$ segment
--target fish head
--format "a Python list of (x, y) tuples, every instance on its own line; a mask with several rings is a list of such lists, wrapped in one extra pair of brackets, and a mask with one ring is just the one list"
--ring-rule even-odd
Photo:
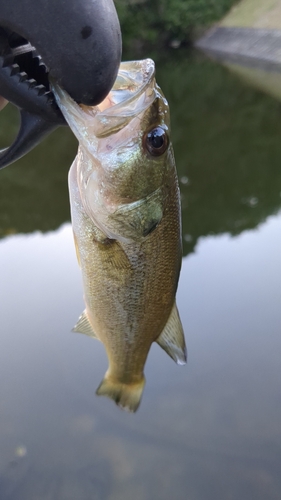
[(145, 60), (121, 63), (117, 79), (112, 90), (105, 100), (98, 106), (93, 107), (79, 106), (60, 87), (55, 87), (55, 93), (62, 112), (79, 141), (78, 166), (78, 181), (81, 199), (86, 213), (108, 238), (126, 242), (138, 241), (148, 236), (161, 222), (165, 208), (169, 188), (168, 181), (173, 162), (173, 154), (170, 138), (170, 121), (168, 104), (161, 90), (156, 83), (154, 62), (149, 59)]

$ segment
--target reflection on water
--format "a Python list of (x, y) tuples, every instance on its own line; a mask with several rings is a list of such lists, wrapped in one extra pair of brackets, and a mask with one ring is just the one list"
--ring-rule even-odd
[(151, 350), (146, 367), (147, 384), (141, 407), (135, 416), (124, 414), (109, 401), (95, 396), (95, 389), (104, 372), (107, 362), (102, 344), (87, 337), (69, 332), (82, 308), (82, 288), (73, 247), (71, 226), (67, 224), (55, 233), (11, 236), (0, 242), (1, 283), (0, 292), (1, 314), (0, 391), (0, 498), (4, 500), (33, 500), (44, 499), (77, 500), (108, 499), (112, 500), (189, 498), (214, 500), (225, 498), (279, 499), (281, 494), (280, 463), (281, 458), (280, 315), (281, 217), (272, 217), (256, 231), (244, 233), (238, 237), (221, 236), (204, 238), (199, 243), (196, 253), (184, 259), (177, 300), (185, 331), (189, 350), (189, 362), (186, 368), (179, 369), (156, 344)]
[[(26, 233), (38, 230), (45, 231), (56, 229), (64, 222), (70, 219), (69, 210), (67, 179), (68, 170), (76, 154), (77, 144), (70, 130), (66, 127), (61, 127), (52, 134), (39, 146), (26, 156), (14, 164), (0, 171), (0, 237), (15, 233)], [(0, 114), (0, 148), (5, 147), (11, 143), (17, 129), (17, 114), (15, 108), (9, 105)]]
[[(69, 217), (66, 175), (77, 145), (65, 128), (53, 134), (43, 145), (15, 165), (0, 172), (0, 302), (1, 306), (0, 367), (0, 500), (171, 500), (203, 500), (231, 499), (280, 500), (281, 418), (280, 313), (281, 219), (279, 215), (281, 184), (281, 134), (280, 105), (272, 99), (246, 87), (225, 70), (214, 63), (193, 55), (186, 59), (169, 61), (158, 67), (158, 79), (171, 104), (174, 142), (183, 200), (184, 253), (196, 251), (184, 259), (177, 300), (186, 335), (189, 357), (188, 365), (179, 369), (156, 344), (151, 348), (146, 367), (147, 384), (141, 407), (136, 415), (128, 415), (114, 407), (110, 401), (95, 396), (95, 390), (105, 371), (107, 362), (103, 345), (85, 336), (69, 332), (83, 308), (81, 279), (75, 255), (70, 224), (63, 224)], [(7, 144), (15, 131), (9, 121), (0, 127), (2, 144)]]
[[(246, 229), (254, 228), (268, 217), (279, 210), (281, 202), (281, 140), (280, 104), (270, 97), (244, 85), (225, 68), (196, 54), (173, 53), (173, 57), (157, 65), (157, 79), (168, 99), (172, 113), (172, 136), (181, 185), (183, 204), (184, 254), (192, 252), (201, 236), (224, 233), (237, 234)], [(56, 228), (69, 219), (68, 197), (66, 181), (67, 172), (76, 152), (77, 145), (69, 130), (61, 128), (50, 136), (45, 142), (16, 164), (0, 172), (0, 236), (18, 232), (46, 231)], [(6, 108), (0, 115), (1, 145), (8, 144), (15, 131), (8, 114), (14, 110)]]

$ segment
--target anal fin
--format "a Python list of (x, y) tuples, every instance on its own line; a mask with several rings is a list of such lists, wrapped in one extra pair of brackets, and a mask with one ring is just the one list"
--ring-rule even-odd
[(156, 341), (167, 353), (177, 364), (181, 365), (186, 364), (187, 358), (187, 354), (183, 330), (177, 307), (175, 302), (170, 315), (170, 316), (163, 331)]
[(73, 332), (82, 333), (86, 335), (96, 339), (99, 340), (92, 327), (88, 318), (87, 312), (86, 309), (85, 309), (79, 318), (78, 321), (72, 330)]

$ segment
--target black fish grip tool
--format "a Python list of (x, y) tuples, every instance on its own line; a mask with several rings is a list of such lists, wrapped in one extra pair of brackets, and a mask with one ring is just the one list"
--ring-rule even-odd
[(21, 123), (19, 132), (13, 144), (0, 152), (0, 168), (7, 166), (28, 152), (42, 140), (46, 135), (59, 126), (66, 124), (50, 89), (49, 76), (61, 85), (77, 102), (89, 105), (98, 105), (111, 89), (116, 78), (121, 58), (121, 35), (119, 22), (112, 0), (8, 0), (0, 0), (0, 95), (17, 106), (20, 111)]

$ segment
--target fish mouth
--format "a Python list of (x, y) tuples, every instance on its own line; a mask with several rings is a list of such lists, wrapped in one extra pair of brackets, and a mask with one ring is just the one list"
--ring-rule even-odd
[[(150, 105), (152, 97), (154, 93), (155, 81), (155, 65), (153, 60), (149, 59), (125, 62), (121, 63), (115, 83), (110, 93), (101, 104), (96, 107), (99, 115), (106, 116), (113, 116), (117, 115), (130, 116), (135, 116), (138, 112), (139, 108), (144, 109)], [(82, 105), (82, 108), (91, 109), (91, 108)], [(142, 97), (146, 98), (144, 100), (138, 101)]]
[(144, 111), (152, 104), (157, 96), (157, 91), (155, 79), (155, 63), (150, 59), (137, 61), (121, 62), (117, 78), (111, 91), (99, 106), (89, 106), (79, 105), (61, 88), (57, 84), (53, 84), (52, 88), (59, 106), (66, 120), (75, 134), (79, 141), (85, 141), (85, 133), (82, 138), (81, 131), (87, 128), (88, 134), (92, 134), (97, 138), (106, 137), (117, 132), (127, 125), (131, 120)]

